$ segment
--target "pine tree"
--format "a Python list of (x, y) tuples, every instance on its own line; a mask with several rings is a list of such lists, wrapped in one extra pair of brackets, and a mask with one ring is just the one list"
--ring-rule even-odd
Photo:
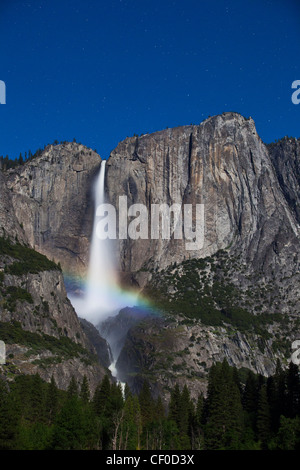
[(242, 412), (241, 399), (238, 387), (235, 382), (233, 376), (233, 372), (225, 359), (222, 364), (218, 363), (212, 366), (209, 376), (208, 395), (206, 408), (207, 422), (205, 426), (205, 444), (207, 449), (232, 449), (237, 447), (241, 435), (243, 426), (242, 419)]
[(206, 403), (206, 418), (207, 420), (205, 428), (205, 444), (207, 449), (218, 449), (224, 446), (224, 433), (226, 429), (226, 386), (222, 377), (221, 364), (217, 363), (211, 367), (209, 375), (208, 392)]
[(54, 424), (53, 435), (52, 448), (56, 450), (83, 450), (85, 446), (86, 429), (85, 425), (84, 416), (78, 399), (74, 394), (67, 399), (60, 412), (57, 416)]
[(76, 380), (74, 376), (72, 376), (67, 390), (67, 394), (68, 398), (77, 397), (78, 397), (78, 386)]
[(45, 413), (45, 393), (44, 384), (41, 378), (37, 373), (31, 378), (29, 403), (28, 416), (31, 421), (35, 422), (37, 421), (44, 422), (46, 418)]
[(229, 450), (238, 450), (239, 448), (244, 423), (243, 416), (243, 411), (242, 407), (240, 390), (234, 378), (233, 381), (229, 384), (228, 395), (228, 411), (226, 435), (226, 448)]
[(86, 374), (83, 378), (82, 385), (81, 383), (80, 397), (84, 403), (88, 403), (90, 399), (90, 392), (89, 387), (88, 380), (86, 376)]
[(162, 400), (161, 396), (159, 395), (154, 405), (154, 417), (155, 421), (159, 422), (163, 420), (165, 417), (165, 409)]
[(19, 394), (15, 391), (9, 393), (8, 387), (4, 381), (0, 377), (0, 450), (10, 450), (15, 448), (15, 440), (17, 432), (20, 419), (21, 409), (21, 404)]
[(13, 395), (16, 401), (18, 401), (20, 408), (20, 417), (26, 419), (30, 413), (29, 409), (30, 407), (30, 399), (31, 383), (32, 377), (28, 376), (18, 376), (15, 380), (11, 388), (13, 392)]
[(242, 398), (242, 402), (246, 417), (246, 426), (254, 433), (256, 422), (256, 417), (258, 397), (258, 383), (257, 379), (255, 375), (252, 371), (249, 371), (247, 377), (245, 386)]
[(202, 450), (203, 446), (204, 446), (203, 437), (204, 412), (204, 398), (202, 392), (198, 397), (196, 405), (193, 423), (192, 447), (192, 449)]
[(191, 428), (194, 411), (192, 401), (191, 403), (190, 393), (186, 385), (184, 385), (180, 398), (179, 407), (179, 418), (178, 425), (180, 436), (181, 448), (186, 450), (191, 448), (190, 438), (192, 430)]
[(300, 417), (298, 416), (292, 419), (281, 415), (280, 421), (280, 425), (276, 439), (277, 449), (282, 450), (300, 450)]
[(127, 383), (125, 383), (124, 394), (124, 399), (127, 400), (127, 399), (131, 394), (130, 388), (129, 387)]
[(120, 383), (114, 383), (111, 385), (110, 392), (110, 396), (109, 398), (110, 406), (112, 413), (118, 413), (123, 407), (124, 403), (123, 396), (122, 387)]
[(154, 411), (154, 402), (151, 395), (151, 391), (149, 385), (145, 380), (144, 382), (141, 391), (139, 395), (139, 401), (141, 413), (142, 423), (143, 427), (150, 423), (153, 419)]
[(185, 384), (181, 393), (179, 408), (179, 423), (178, 421), (179, 429), (180, 433), (184, 434), (188, 434), (189, 428), (189, 424), (190, 402), (190, 394), (188, 389), (186, 385)]
[(235, 366), (232, 368), (233, 380), (233, 381), (237, 387), (239, 391), (241, 396), (242, 396), (243, 389), (240, 378), (238, 370)]
[(287, 415), (287, 385), (286, 374), (283, 370), (280, 362), (278, 358), (276, 365), (276, 368), (274, 376), (268, 379), (268, 399), (270, 404), (271, 422), (272, 429), (277, 432), (280, 422), (280, 415)]
[(169, 411), (168, 416), (169, 420), (173, 420), (176, 424), (178, 426), (179, 426), (180, 418), (181, 395), (180, 390), (178, 384), (175, 384), (175, 386), (171, 392), (170, 400), (169, 405)]
[(124, 417), (121, 428), (120, 433), (121, 434), (120, 441), (121, 439), (120, 446), (121, 450), (136, 450), (140, 449), (140, 438), (142, 430), (141, 415), (140, 407), (138, 397), (130, 394), (125, 402), (124, 409)]
[(94, 411), (96, 415), (96, 416), (100, 417), (101, 415), (103, 406), (102, 405), (101, 387), (101, 383), (99, 384), (98, 384), (95, 390), (92, 402)]
[(46, 395), (45, 406), (45, 410), (49, 425), (50, 424), (52, 424), (57, 414), (58, 408), (58, 389), (54, 378), (52, 375), (50, 384), (48, 386)]
[(202, 393), (200, 394), (199, 395), (197, 401), (195, 413), (195, 423), (198, 428), (201, 428), (201, 426), (203, 422), (204, 402), (204, 398)]
[(300, 403), (300, 389), (299, 370), (298, 366), (290, 361), (288, 372), (287, 370), (287, 381), (286, 379), (287, 387), (287, 403), (286, 416), (290, 418), (294, 418), (297, 414), (299, 409)]
[(106, 375), (105, 375), (101, 383), (96, 388), (95, 393), (93, 399), (93, 404), (95, 412), (97, 416), (101, 416), (105, 414), (109, 414), (109, 402), (110, 392), (111, 388), (108, 376)]
[(256, 424), (257, 430), (257, 434), (258, 438), (262, 445), (262, 448), (265, 449), (267, 448), (267, 444), (270, 436), (270, 414), (268, 401), (267, 394), (267, 388), (265, 384), (261, 388), (259, 392), (258, 406), (257, 413), (257, 420)]

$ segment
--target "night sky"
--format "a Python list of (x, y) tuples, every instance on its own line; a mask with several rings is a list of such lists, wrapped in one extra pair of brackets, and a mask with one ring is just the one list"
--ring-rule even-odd
[(0, 80), (5, 81), (7, 90), (6, 105), (0, 105), (0, 154), (15, 158), (29, 150), (33, 151), (55, 140), (76, 140), (98, 151), (105, 159), (120, 140), (134, 134), (149, 133), (169, 127), (199, 123), (209, 116), (228, 111), (235, 111), (254, 119), (259, 134), (266, 143), (287, 135), (299, 137), (300, 106), (292, 103), (292, 82), (300, 79), (300, 0), (158, 0), (39, 0), (33, 1), (0, 0)]

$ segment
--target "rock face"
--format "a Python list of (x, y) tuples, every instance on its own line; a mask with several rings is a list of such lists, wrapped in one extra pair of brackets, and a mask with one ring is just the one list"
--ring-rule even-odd
[(244, 367), (266, 376), (274, 373), (277, 354), (272, 350), (271, 342), (262, 343), (257, 335), (246, 335), (237, 331), (229, 336), (225, 328), (205, 326), (196, 321), (187, 322), (186, 319), (178, 317), (177, 319), (167, 318), (145, 319), (129, 331), (124, 346), (117, 362), (117, 367), (120, 372), (120, 380), (127, 381), (132, 390), (139, 393), (144, 380), (148, 381), (155, 395), (168, 396), (168, 392), (177, 382), (182, 388), (186, 383), (195, 399), (200, 392), (205, 394), (207, 389), (207, 372), (211, 365), (226, 358), (230, 366)]
[[(162, 269), (175, 262), (209, 256), (221, 249), (231, 248), (231, 252), (239, 255), (251, 269), (260, 270), (268, 277), (273, 272), (281, 273), (282, 278), (292, 276), (297, 270), (298, 259), (294, 260), (299, 242), (298, 208), (299, 196), (299, 143), (295, 141), (266, 147), (257, 134), (253, 120), (247, 119), (236, 113), (225, 113), (206, 120), (198, 126), (186, 126), (126, 139), (113, 151), (107, 163), (106, 186), (108, 200), (118, 208), (119, 196), (126, 195), (128, 199), (128, 206), (135, 203), (145, 204), (150, 215), (152, 204), (204, 204), (204, 246), (200, 249), (186, 250), (186, 240), (169, 240), (157, 239), (137, 240), (118, 240), (116, 244), (117, 256), (121, 273), (142, 287), (149, 281), (149, 268)], [(22, 226), (30, 245), (48, 257), (60, 262), (65, 272), (77, 275), (87, 270), (89, 242), (92, 226), (93, 210), (91, 196), (92, 181), (102, 162), (96, 153), (79, 144), (70, 143), (47, 147), (41, 156), (23, 166), (8, 172), (7, 181), (18, 224)]]
[[(164, 310), (185, 314), (184, 305), (195, 304), (193, 315), (199, 318), (206, 313), (206, 307), (201, 307), (201, 297), (209, 300), (207, 311), (217, 308), (221, 315), (233, 315), (237, 323), (214, 333), (200, 321), (191, 335), (199, 338), (198, 349), (194, 351), (199, 358), (196, 364), (186, 330), (181, 332), (180, 339), (172, 338), (173, 325), (167, 327), (150, 323), (145, 327), (130, 329), (117, 364), (123, 380), (129, 380), (136, 391), (147, 376), (154, 387), (167, 387), (181, 378), (174, 371), (182, 369), (182, 381), (188, 377), (187, 369), (191, 370), (191, 381), (206, 371), (199, 364), (204, 361), (209, 367), (210, 361), (227, 357), (236, 365), (251, 368), (257, 372), (267, 375), (273, 372), (277, 358), (289, 360), (291, 344), (298, 327), (300, 278), (299, 273), (299, 142), (295, 140), (266, 147), (258, 136), (252, 118), (246, 119), (235, 113), (226, 113), (206, 120), (198, 126), (187, 126), (127, 139), (119, 144), (108, 159), (106, 184), (108, 199), (118, 209), (118, 196), (127, 195), (129, 205), (144, 204), (150, 213), (152, 204), (204, 204), (204, 244), (200, 250), (186, 250), (185, 240), (121, 239), (118, 246), (121, 272), (143, 289), (153, 282), (165, 299)], [(213, 258), (221, 250), (227, 258), (222, 269), (216, 265), (211, 266), (212, 277), (207, 271), (186, 274), (179, 264), (188, 260)], [(273, 327), (271, 317), (266, 320), (261, 317), (260, 334), (254, 332), (240, 333), (238, 323), (244, 315), (251, 326), (251, 315), (269, 314), (284, 314), (292, 323), (283, 327), (277, 319)], [(178, 344), (185, 345), (186, 357), (185, 363), (171, 363), (163, 368), (161, 362), (169, 350), (176, 356)], [(224, 306), (220, 299), (231, 290), (240, 291), (239, 297)], [(198, 288), (201, 295), (197, 298), (188, 294)], [(220, 304), (216, 306), (215, 293), (219, 296)], [(182, 301), (182, 311), (174, 308)], [(159, 336), (159, 348), (153, 334)], [(227, 259), (235, 262), (228, 268)], [(207, 340), (205, 335), (213, 335), (214, 339)], [(262, 351), (257, 346), (262, 341)]]
[(0, 172), (0, 254), (0, 339), (6, 341), (7, 363), (1, 367), (1, 373), (8, 378), (12, 375), (22, 373), (31, 374), (38, 373), (48, 382), (53, 374), (59, 388), (66, 389), (72, 376), (80, 383), (86, 374), (92, 392), (107, 372), (108, 360), (101, 362), (96, 355), (96, 350), (83, 329), (66, 293), (62, 272), (54, 265), (28, 248), (30, 246), (60, 263), (68, 273), (78, 273), (87, 266), (90, 235), (93, 217), (91, 190), (93, 179), (99, 168), (101, 160), (98, 154), (77, 143), (67, 143), (56, 146), (48, 146), (42, 154), (24, 165), (4, 173)]
[(0, 209), (0, 236), (5, 237), (11, 237), (12, 241), (17, 239), (21, 242), (25, 243), (27, 242), (25, 234), (19, 222), (18, 221), (11, 204), (11, 197), (7, 187), (5, 178), (2, 172), (0, 170), (0, 202), (1, 200)]
[[(9, 379), (15, 374), (33, 374), (38, 373), (48, 382), (53, 374), (58, 386), (62, 389), (66, 389), (72, 376), (80, 383), (86, 374), (92, 391), (106, 374), (105, 363), (101, 365), (97, 359), (95, 349), (82, 329), (76, 314), (67, 297), (62, 273), (55, 265), (42, 256), (29, 249), (28, 239), (30, 223), (30, 219), (23, 219), (24, 223), (18, 220), (12, 202), (13, 194), (7, 187), (7, 174), (0, 173), (0, 339), (5, 341), (7, 361), (5, 365), (0, 366), (0, 373)], [(19, 208), (21, 214), (25, 214), (30, 205), (28, 201), (29, 206), (22, 204)], [(15, 172), (23, 170), (23, 178), (26, 171), (23, 167)], [(43, 180), (38, 183), (43, 189)], [(28, 181), (33, 180), (28, 175)]]
[(126, 340), (127, 334), (130, 329), (137, 324), (143, 319), (148, 317), (151, 312), (147, 312), (145, 309), (135, 308), (125, 308), (120, 311), (118, 315), (108, 318), (99, 324), (97, 327), (102, 337), (106, 339), (110, 345), (113, 357), (115, 360), (118, 358)]
[(110, 346), (105, 339), (101, 337), (97, 329), (91, 323), (84, 319), (79, 319), (84, 332), (95, 349), (98, 357), (101, 364), (108, 368), (112, 361), (112, 355)]
[(147, 277), (144, 273), (150, 267), (161, 269), (175, 262), (180, 262), (185, 259), (206, 257), (228, 247), (239, 253), (249, 265), (268, 274), (275, 270), (287, 276), (296, 271), (297, 262), (292, 259), (299, 251), (299, 229), (295, 219), (283, 194), (267, 148), (257, 134), (253, 120), (247, 119), (236, 113), (226, 113), (206, 120), (198, 126), (188, 126), (165, 130), (154, 134), (126, 139), (113, 151), (107, 163), (107, 175), (106, 179), (108, 200), (118, 208), (118, 197), (125, 194), (128, 198), (128, 205), (136, 203), (145, 204), (150, 213), (151, 204), (204, 204), (205, 223), (204, 228), (204, 246), (199, 250), (186, 250), (185, 240), (141, 240), (119, 240), (119, 253), (121, 272), (136, 273), (135, 278), (142, 287), (147, 281)]
[(24, 330), (32, 332), (41, 332), (59, 339), (62, 335), (71, 339), (76, 343), (80, 344), (85, 348), (90, 349), (91, 345), (87, 338), (83, 333), (78, 319), (71, 304), (67, 297), (64, 285), (62, 274), (57, 271), (44, 271), (37, 274), (27, 274), (22, 276), (6, 275), (5, 278), (4, 288), (8, 289), (15, 288), (22, 288), (31, 295), (31, 302), (23, 302), (15, 308), (10, 309), (0, 307), (0, 317), (2, 322), (10, 322), (15, 321), (19, 322)]
[[(0, 366), (0, 372), (8, 378), (12, 374), (30, 374), (39, 373), (45, 380), (50, 381), (52, 374), (60, 388), (66, 389), (72, 376), (80, 383), (86, 374), (93, 391), (106, 373), (105, 365), (99, 362), (94, 348), (82, 328), (75, 312), (67, 297), (62, 274), (56, 267), (46, 269), (33, 258), (29, 266), (23, 261), (34, 255), (33, 251), (21, 245), (13, 245), (6, 241), (0, 241), (0, 338), (6, 343), (7, 357), (7, 364)], [(12, 246), (10, 255), (5, 254), (8, 246)], [(41, 264), (44, 257), (40, 254), (38, 259)]]
[(93, 218), (93, 203), (91, 194), (93, 185), (93, 180), (100, 167), (101, 159), (98, 154), (80, 144), (74, 143), (67, 143), (59, 145), (46, 147), (40, 156), (27, 163), (7, 172), (7, 185), (11, 192), (11, 200), (17, 220), (22, 225), (28, 241), (32, 247), (49, 258), (61, 263), (65, 272), (77, 275), (85, 270), (88, 262), (89, 243)]
[[(297, 281), (297, 277), (282, 281), (277, 278), (277, 284), (259, 279), (257, 273), (249, 276), (247, 267), (236, 258), (229, 256), (229, 251), (223, 250), (213, 256), (198, 260), (189, 260), (153, 274), (151, 284), (147, 289), (149, 298), (153, 299), (164, 318), (141, 318), (129, 330), (116, 365), (121, 380), (128, 382), (132, 389), (138, 393), (145, 379), (149, 382), (153, 391), (168, 396), (168, 390), (178, 383), (182, 385), (186, 382), (196, 397), (200, 390), (205, 394), (207, 371), (215, 361), (222, 361), (225, 357), (231, 366), (250, 369), (257, 373), (267, 376), (274, 373), (277, 359), (286, 364), (290, 361), (292, 344), (299, 336), (299, 316), (296, 297), (293, 302), (286, 301), (289, 284)], [(110, 327), (114, 327), (112, 318)]]
[(296, 139), (286, 137), (277, 142), (268, 145), (268, 149), (282, 190), (289, 204), (291, 210), (294, 214), (299, 224), (300, 222), (300, 193), (299, 189), (300, 175), (300, 141)]

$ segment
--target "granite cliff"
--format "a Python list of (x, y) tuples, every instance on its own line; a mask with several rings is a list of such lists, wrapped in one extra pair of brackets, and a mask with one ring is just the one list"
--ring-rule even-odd
[(41, 155), (24, 165), (8, 171), (5, 176), (16, 218), (21, 225), (31, 246), (41, 253), (61, 264), (64, 271), (76, 275), (85, 271), (88, 262), (89, 242), (91, 233), (93, 217), (93, 204), (91, 195), (93, 180), (100, 167), (101, 159), (97, 153), (78, 143), (66, 143), (59, 145), (51, 145), (45, 148)]
[[(282, 142), (267, 147), (258, 135), (253, 121), (233, 112), (209, 118), (198, 126), (186, 126), (126, 139), (112, 153), (107, 164), (107, 192), (109, 200), (118, 208), (118, 196), (127, 195), (129, 205), (142, 202), (150, 212), (152, 204), (204, 204), (205, 210), (204, 246), (199, 251), (186, 251), (183, 240), (120, 240), (118, 249), (122, 275), (140, 287), (168, 318), (167, 323), (150, 321), (130, 329), (123, 349), (117, 363), (122, 380), (128, 380), (137, 391), (146, 377), (154, 388), (163, 388), (165, 392), (176, 381), (189, 382), (190, 388), (195, 381), (201, 382), (211, 361), (227, 357), (230, 363), (266, 375), (273, 373), (277, 359), (289, 361), (292, 341), (299, 337), (299, 260), (299, 141), (287, 138)], [(177, 324), (183, 314), (183, 327)], [(176, 339), (178, 328), (180, 327), (180, 341)], [(186, 320), (190, 327), (184, 327)]]
[[(137, 273), (137, 280), (142, 286), (146, 281), (144, 273), (150, 267), (161, 269), (175, 262), (179, 262), (189, 258), (204, 258), (230, 246), (232, 252), (237, 251), (247, 264), (256, 269), (262, 269), (267, 274), (273, 270), (288, 271), (294, 269), (287, 262), (287, 257), (293, 257), (299, 238), (299, 227), (286, 199), (282, 193), (281, 187), (268, 150), (257, 134), (254, 122), (251, 118), (247, 119), (236, 113), (224, 113), (223, 115), (211, 117), (198, 126), (186, 126), (126, 139), (113, 151), (107, 163), (107, 176), (106, 181), (108, 198), (118, 209), (118, 197), (125, 194), (128, 198), (128, 205), (139, 203), (145, 204), (150, 212), (151, 204), (205, 204), (205, 224), (204, 245), (201, 250), (187, 251), (183, 240), (121, 240), (119, 246), (121, 272)], [(298, 187), (295, 180), (294, 189)]]
[(272, 162), (276, 171), (279, 183), (291, 210), (300, 224), (300, 193), (299, 189), (300, 173), (300, 141), (294, 138), (285, 137), (279, 141), (268, 145), (268, 148)]
[[(33, 236), (35, 226), (31, 220), (39, 220), (38, 212), (33, 211), (43, 208), (49, 215), (50, 208), (45, 209), (45, 202), (31, 200), (29, 196), (24, 194), (30, 183), (34, 195), (38, 185), (42, 195), (49, 182), (49, 171), (44, 170), (44, 179), (40, 173), (41, 169), (35, 161), (23, 167), (19, 167), (14, 174), (25, 186), (23, 195), (17, 194), (19, 205), (8, 187), (11, 183), (12, 173), (0, 173), (0, 195), (1, 199), (0, 212), (0, 339), (6, 343), (6, 364), (0, 366), (0, 374), (9, 380), (17, 374), (38, 374), (48, 382), (53, 374), (58, 386), (63, 389), (67, 388), (73, 375), (80, 384), (86, 374), (92, 391), (107, 372), (106, 364), (100, 363), (93, 345), (83, 330), (76, 314), (68, 299), (61, 270), (55, 263), (30, 247), (30, 236)], [(39, 175), (38, 182), (33, 179), (34, 167)], [(59, 204), (62, 198), (52, 190), (52, 199), (55, 193)], [(59, 171), (57, 176), (54, 170), (54, 179), (59, 177)], [(41, 162), (46, 162), (43, 155)], [(18, 217), (22, 217), (22, 222)]]
[(6, 184), (6, 180), (4, 175), (0, 170), (0, 198), (1, 202), (0, 207), (0, 237), (7, 237), (9, 236), (13, 239), (17, 239), (21, 242), (25, 243), (27, 240), (24, 231), (22, 227), (18, 221), (14, 211), (12, 207), (11, 200), (11, 195), (8, 189)]
[[(115, 244), (121, 277), (138, 288), (153, 301), (155, 308), (164, 313), (164, 319), (143, 318), (142, 323), (131, 322), (129, 310), (101, 325), (102, 334), (109, 338), (114, 327), (119, 328), (122, 346), (117, 365), (121, 377), (137, 391), (146, 377), (155, 391), (167, 391), (177, 380), (205, 389), (206, 374), (211, 362), (225, 358), (238, 367), (246, 367), (265, 375), (273, 373), (277, 357), (287, 362), (291, 352), (291, 341), (299, 337), (299, 140), (287, 138), (266, 146), (259, 137), (252, 119), (247, 119), (236, 113), (225, 113), (209, 118), (199, 125), (190, 125), (124, 139), (111, 154), (106, 165), (106, 199), (118, 209), (119, 196), (127, 196), (128, 206), (135, 203), (144, 204), (150, 213), (152, 204), (204, 204), (204, 243), (202, 249), (186, 250), (185, 240), (159, 239), (117, 240)], [(89, 240), (92, 224), (91, 186), (101, 161), (98, 155), (80, 144), (66, 144), (47, 147), (40, 157), (0, 176), (4, 182), (1, 196), (4, 202), (0, 212), (3, 235), (10, 233), (15, 240), (28, 244), (39, 252), (60, 263), (65, 272), (73, 274), (83, 273), (87, 269)], [(31, 283), (41, 282), (42, 274), (33, 274), (27, 289), (35, 303), (39, 294), (31, 287)], [(56, 335), (51, 322), (38, 318), (39, 330)], [(26, 286), (27, 279), (14, 280), (7, 272), (4, 285)], [(87, 347), (81, 325), (71, 327), (80, 335), (82, 347)], [(51, 302), (51, 285), (44, 287), (50, 310), (55, 309)], [(62, 290), (61, 273), (49, 274), (49, 282), (55, 278)], [(60, 299), (68, 311), (64, 291)], [(71, 317), (62, 319), (68, 329)]]

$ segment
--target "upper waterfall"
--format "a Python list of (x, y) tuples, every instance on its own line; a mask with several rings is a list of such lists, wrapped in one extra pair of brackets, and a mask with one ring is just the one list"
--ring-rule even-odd
[(87, 277), (86, 302), (86, 310), (88, 315), (93, 315), (93, 313), (105, 314), (110, 313), (114, 310), (114, 303), (110, 294), (111, 288), (116, 282), (116, 272), (112, 257), (111, 249), (109, 245), (109, 240), (100, 240), (97, 235), (97, 225), (99, 218), (97, 212), (98, 207), (105, 202), (105, 175), (106, 161), (102, 160), (101, 166), (99, 174), (94, 186), (94, 197), (95, 203), (93, 229), (90, 251), (90, 257)]
[(100, 239), (97, 234), (97, 227), (98, 223), (101, 218), (97, 214), (97, 210), (101, 205), (105, 204), (105, 178), (106, 162), (104, 159), (101, 163), (100, 171), (95, 182), (93, 190), (94, 206), (94, 212), (93, 227), (90, 248), (89, 263), (84, 290), (84, 294), (80, 297), (70, 294), (69, 297), (78, 315), (83, 318), (97, 325), (107, 317), (117, 314), (121, 308), (135, 306), (137, 302), (137, 294), (133, 294), (122, 290), (118, 282), (117, 269), (115, 263), (112, 241), (108, 239)]

